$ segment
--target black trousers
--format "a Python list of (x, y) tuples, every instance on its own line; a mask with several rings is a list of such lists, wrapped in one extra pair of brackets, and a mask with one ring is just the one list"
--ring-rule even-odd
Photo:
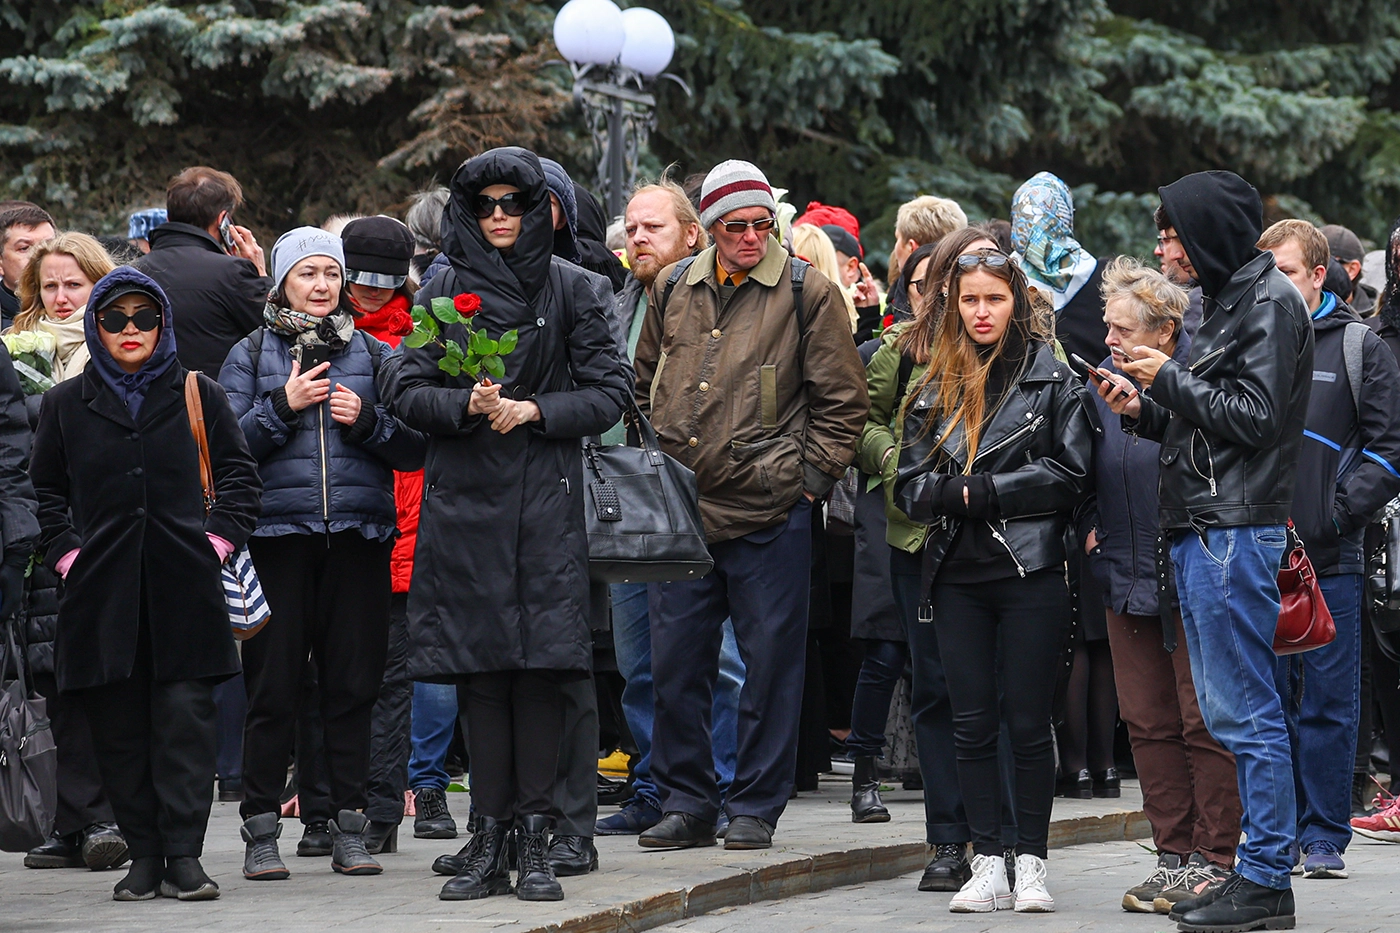
[[(896, 604), (906, 627), (908, 652), (912, 670), (911, 715), (924, 790), (927, 841), (930, 845), (967, 843), (972, 839), (959, 781), (954, 730), (954, 716), (936, 628), (932, 623), (920, 623), (918, 617), (923, 553), (913, 554), (891, 547), (891, 577)], [(1006, 846), (1016, 845), (1017, 833), (1009, 735), (1002, 725), (998, 757), (1002, 788), (1001, 842)]]
[(368, 805), (364, 813), (375, 822), (396, 824), (402, 821), (408, 778), (408, 764), (411, 748), (411, 716), (413, 685), (406, 673), (408, 642), (406, 614), (407, 593), (394, 593), (391, 600), (387, 662), (379, 693), (371, 714), (370, 763), (367, 790)]
[(563, 682), (586, 676), (579, 672), (575, 677), (555, 671), (522, 670), (472, 674), (458, 688), (458, 705), (466, 717), (472, 800), (477, 812), (500, 821), (511, 821), (517, 816), (551, 814), (554, 810), (555, 788), (565, 709)]
[(57, 804), (54, 831), (64, 836), (79, 832), (95, 822), (114, 822), (115, 817), (104, 790), (85, 705), (81, 698), (59, 693), (54, 675), (50, 673), (34, 674), (34, 682), (37, 692), (47, 700), (47, 709), (57, 753)]
[(244, 673), (249, 695), (244, 744), (244, 800), (239, 810), (244, 818), (277, 810), (297, 732), (298, 715), (306, 701), (304, 676), (309, 657), (316, 662), (325, 762), (329, 777), (332, 814), (344, 809), (362, 810), (367, 804), (371, 712), (380, 690), (386, 663), (391, 586), (388, 564), (393, 542), (373, 542), (354, 530), (328, 535), (290, 535), (250, 538), (249, 546), (273, 617), (261, 632), (243, 644)]
[(664, 812), (686, 812), (707, 822), (715, 822), (721, 802), (714, 766), (710, 723), (725, 619), (730, 617), (746, 672), (739, 705), (736, 773), (723, 806), (731, 818), (746, 814), (776, 825), (794, 789), (798, 735), (806, 669), (812, 506), (802, 499), (792, 510), (785, 524), (710, 546), (715, 568), (702, 579), (650, 584), (649, 595), (655, 711), (651, 766)]
[(1003, 716), (1009, 729), (1014, 760), (1018, 854), (1046, 856), (1055, 773), (1050, 711), (1054, 693), (1057, 661), (1069, 624), (1069, 600), (1062, 570), (1046, 569), (1018, 578), (964, 585), (934, 581), (932, 597), (934, 620), (952, 707), (958, 775), (975, 854), (1001, 855), (1002, 785), (998, 770), (998, 742)]
[(563, 705), (561, 742), (554, 795), (555, 834), (592, 838), (597, 817), (597, 764), (600, 749), (598, 699), (594, 677), (566, 681), (561, 686)]
[(200, 856), (212, 803), (217, 750), (217, 725), (212, 682), (200, 680), (162, 682), (151, 679), (150, 647), (142, 631), (133, 672), (126, 680), (78, 692), (90, 725), (96, 761), (131, 858)]

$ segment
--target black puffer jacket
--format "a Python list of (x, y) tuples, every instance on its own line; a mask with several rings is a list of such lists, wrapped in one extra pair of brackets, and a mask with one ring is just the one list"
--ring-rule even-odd
[[(469, 292), (481, 296), (481, 308), (471, 323), (494, 338), (511, 329), (519, 330), (518, 348), (506, 357), (501, 396), (536, 402), (542, 420), (497, 434), (484, 416), (468, 414), (473, 379), (465, 372), (454, 378), (438, 368), (444, 351), (435, 343), (405, 351), (393, 402), (405, 422), (429, 435), (424, 494), (408, 611), (410, 642), (408, 675), (412, 680), (449, 681), (466, 674), (511, 670), (589, 671), (592, 649), (580, 438), (604, 431), (619, 420), (629, 390), (606, 315), (611, 296), (600, 293), (599, 278), (553, 255), (553, 225), (543, 169), (533, 152), (503, 147), (469, 159), (455, 174), (444, 220), (443, 253), (452, 263), (417, 294), (417, 304)], [(508, 183), (527, 193), (530, 201), (515, 248), (505, 255), (487, 244), (469, 204), (482, 187)], [(445, 325), (444, 336), (465, 343), (462, 325)]]
[(1313, 329), (1302, 295), (1275, 266), (1273, 256), (1253, 246), (1262, 231), (1262, 206), (1257, 190), (1231, 172), (1204, 172), (1188, 176), (1160, 190), (1162, 202), (1202, 286), (1205, 312), (1187, 363), (1165, 362), (1143, 398), (1140, 418), (1123, 418), (1123, 430), (1161, 442), (1161, 518), (1168, 529), (1284, 524), (1292, 509), (1296, 470), (1311, 385)]
[[(991, 475), (997, 502), (997, 518), (988, 520), (994, 538), (1007, 549), (1021, 576), (1065, 562), (1065, 534), (1072, 512), (1089, 492), (1094, 426), (1087, 392), (1065, 363), (1056, 360), (1050, 347), (1039, 343), (1028, 366), (998, 409), (987, 420), (970, 472)], [(940, 478), (965, 472), (959, 451), (965, 448), (961, 424), (935, 450), (935, 443), (943, 432), (942, 422), (923, 426), (935, 400), (936, 387), (930, 386), (908, 407), (895, 490), (900, 509), (914, 521), (932, 526), (924, 548), (926, 579), (936, 574), (963, 520), (940, 512), (934, 499)]]

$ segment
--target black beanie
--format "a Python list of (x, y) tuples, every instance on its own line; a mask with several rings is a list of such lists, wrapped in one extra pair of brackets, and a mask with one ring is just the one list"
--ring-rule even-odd
[(353, 220), (343, 228), (342, 235), (347, 280), (351, 283), (380, 288), (398, 288), (402, 286), (408, 274), (415, 246), (413, 235), (403, 223), (388, 216), (374, 216)]

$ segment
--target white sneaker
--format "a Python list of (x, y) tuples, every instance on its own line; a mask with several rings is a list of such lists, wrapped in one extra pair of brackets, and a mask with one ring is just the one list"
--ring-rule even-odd
[(974, 855), (971, 862), (972, 876), (950, 901), (949, 908), (951, 912), (989, 912), (999, 909), (1006, 909), (1012, 906), (1013, 900), (1007, 880), (1005, 860), (999, 856)]
[(1016, 885), (1014, 900), (1014, 909), (1018, 912), (1054, 912), (1054, 902), (1046, 887), (1047, 872), (1045, 862), (1041, 858), (1027, 854), (1021, 854), (1016, 857), (1015, 867)]

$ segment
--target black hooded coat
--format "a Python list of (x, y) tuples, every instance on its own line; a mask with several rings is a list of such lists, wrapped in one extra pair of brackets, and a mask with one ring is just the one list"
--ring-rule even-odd
[(577, 227), (575, 233), (575, 243), (578, 254), (577, 264), (590, 271), (608, 277), (614, 294), (622, 290), (627, 280), (628, 272), (616, 255), (606, 245), (607, 218), (602, 206), (594, 195), (574, 182), (577, 217)]
[[(467, 414), (473, 380), (465, 373), (455, 378), (437, 368), (444, 351), (435, 343), (406, 351), (395, 392), (395, 407), (404, 422), (429, 434), (424, 494), (408, 609), (410, 680), (447, 682), (466, 674), (508, 670), (590, 671), (589, 592), (580, 438), (604, 431), (620, 418), (629, 392), (595, 279), (570, 262), (552, 256), (554, 234), (544, 173), (535, 154), (521, 148), (500, 148), (469, 159), (455, 174), (444, 220), (443, 252), (451, 264), (418, 293), (416, 302), (425, 305), (434, 297), (476, 293), (482, 304), (472, 324), (494, 338), (518, 328), (519, 347), (506, 357), (502, 396), (536, 401), (543, 418), (500, 435), (484, 416)], [(469, 204), (482, 187), (511, 183), (531, 196), (518, 241), (507, 255), (488, 245)], [(450, 324), (442, 336), (465, 344), (465, 328)]]
[(1192, 174), (1160, 189), (1162, 203), (1202, 287), (1204, 315), (1186, 362), (1164, 362), (1143, 400), (1140, 419), (1123, 418), (1123, 430), (1161, 442), (1161, 505), (1163, 526), (1170, 529), (1284, 524), (1290, 517), (1299, 452), (1312, 382), (1313, 328), (1303, 297), (1275, 264), (1272, 254), (1255, 247), (1262, 230), (1262, 203), (1256, 190), (1236, 174), (1216, 171)]

